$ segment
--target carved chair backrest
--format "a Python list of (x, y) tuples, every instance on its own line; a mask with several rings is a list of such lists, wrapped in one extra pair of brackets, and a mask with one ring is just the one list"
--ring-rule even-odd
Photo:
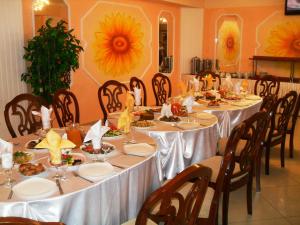
[(160, 73), (156, 73), (152, 79), (152, 86), (156, 101), (156, 105), (159, 106), (160, 106), (166, 102), (171, 95), (172, 90), (171, 85), (171, 83), (168, 77)]
[(143, 81), (136, 77), (131, 77), (130, 82), (130, 90), (133, 91), (134, 91), (134, 87), (136, 87), (142, 90), (142, 104), (143, 106), (147, 106), (147, 94), (145, 84), (144, 85)]
[(71, 92), (64, 89), (59, 89), (54, 95), (52, 104), (55, 115), (58, 123), (60, 127), (65, 127), (70, 123), (79, 123), (80, 121), (80, 116), (79, 105), (76, 96)]
[(256, 80), (254, 88), (254, 94), (263, 97), (273, 94), (278, 95), (279, 90), (280, 86), (280, 82), (279, 79), (274, 76), (270, 75), (266, 75)]

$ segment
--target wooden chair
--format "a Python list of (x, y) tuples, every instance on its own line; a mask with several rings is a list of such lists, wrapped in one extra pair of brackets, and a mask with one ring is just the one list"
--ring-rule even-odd
[[(220, 75), (213, 73), (215, 72), (209, 71), (203, 71), (199, 73), (196, 77), (198, 79), (203, 81), (203, 80), (207, 75), (211, 74), (215, 83), (216, 81), (218, 85), (218, 87), (217, 89), (219, 89), (221, 85), (221, 79)], [(203, 87), (205, 87), (201, 89), (205, 90), (206, 88), (204, 85)]]
[(163, 105), (168, 99), (170, 97), (171, 97), (172, 88), (171, 87), (171, 83), (168, 77), (160, 73), (156, 73), (152, 79), (152, 86), (156, 101), (156, 105), (159, 106)]
[[(123, 224), (124, 225), (137, 224), (135, 225), (158, 224), (162, 223), (165, 224), (192, 225), (196, 224), (196, 221), (200, 212), (201, 207), (204, 201), (205, 194), (207, 190), (209, 181), (211, 177), (211, 169), (210, 169), (199, 164), (194, 164), (186, 169), (160, 188), (155, 191), (146, 199), (136, 219), (131, 220)], [(195, 182), (189, 188), (188, 193), (185, 197), (180, 191), (187, 183), (192, 180)]]
[[(33, 133), (42, 127), (41, 118), (36, 116), (32, 116), (32, 111), (40, 111), (41, 105), (48, 106), (48, 104), (40, 97), (35, 96), (31, 94), (22, 94), (18, 95), (6, 104), (4, 112), (5, 121), (8, 129), (10, 133), (13, 138)], [(16, 123), (17, 122), (20, 124), (16, 125)]]
[(11, 225), (65, 225), (64, 223), (60, 222), (41, 222), (34, 220), (26, 218), (18, 217), (0, 217), (0, 224)]
[(55, 115), (58, 123), (60, 127), (66, 127), (70, 122), (73, 123), (79, 123), (80, 121), (80, 116), (79, 105), (76, 97), (72, 92), (65, 89), (61, 89), (57, 91), (56, 91), (53, 97), (53, 101), (52, 104)]
[(280, 153), (281, 163), (281, 167), (284, 167), (285, 143), (287, 127), (293, 110), (296, 103), (297, 97), (297, 91), (291, 91), (283, 97), (278, 100), (274, 108), (274, 111), (271, 118), (271, 125), (269, 129), (268, 133), (263, 143), (265, 150), (265, 174), (269, 175), (269, 167), (270, 153), (271, 147), (281, 144)]
[[(228, 225), (229, 193), (244, 186), (247, 186), (247, 208), (248, 214), (252, 215), (252, 191), (253, 175), (255, 167), (255, 162), (258, 150), (259, 150), (261, 141), (264, 137), (267, 127), (267, 112), (258, 112), (242, 123), (244, 127), (243, 131), (241, 131), (240, 137), (238, 141), (239, 142), (243, 141), (243, 146), (234, 158), (233, 162), (234, 166), (234, 171), (229, 177), (224, 184), (223, 191), (222, 219), (222, 225)], [(219, 164), (222, 160), (222, 156), (216, 156), (203, 161), (202, 160), (202, 164), (213, 169), (213, 173), (212, 177), (218, 177), (215, 175), (219, 173), (219, 168), (215, 166)], [(226, 157), (228, 144), (230, 145), (229, 140), (230, 142), (231, 136), (226, 144), (225, 157)], [(216, 184), (216, 180), (212, 179), (212, 184)], [(237, 144), (234, 150), (237, 150), (238, 143)]]
[(147, 96), (145, 84), (144, 85), (143, 81), (136, 77), (131, 77), (130, 82), (130, 90), (133, 91), (134, 91), (134, 87), (136, 87), (140, 89), (142, 89), (143, 96), (142, 99), (142, 104), (143, 106), (147, 106)]
[(289, 134), (290, 136), (289, 142), (289, 146), (290, 158), (293, 158), (294, 146), (294, 135), (296, 124), (298, 117), (300, 109), (300, 95), (299, 93), (294, 109), (291, 120), (289, 121), (287, 129), (286, 134)]
[[(106, 121), (108, 114), (113, 112), (120, 111), (124, 109), (124, 105), (126, 93), (128, 91), (128, 87), (126, 85), (119, 82), (115, 80), (109, 80), (104, 83), (98, 90), (98, 97), (100, 105), (101, 108), (104, 116), (104, 121)], [(123, 100), (122, 98), (123, 95)]]
[(278, 95), (279, 90), (280, 86), (280, 82), (279, 79), (274, 76), (270, 75), (266, 75), (256, 80), (254, 88), (254, 94), (263, 97), (273, 94)]

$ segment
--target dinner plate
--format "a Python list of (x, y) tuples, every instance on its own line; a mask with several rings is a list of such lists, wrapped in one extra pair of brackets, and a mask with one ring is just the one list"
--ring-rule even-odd
[(78, 170), (78, 174), (83, 177), (93, 181), (98, 181), (102, 179), (106, 178), (114, 174), (115, 173), (114, 170), (113, 166), (109, 163), (107, 162), (99, 162), (95, 163), (85, 164), (79, 166)]
[(146, 157), (153, 154), (156, 151), (154, 147), (146, 143), (138, 143), (136, 144), (130, 144), (124, 145), (124, 152), (129, 155), (133, 155)]
[(187, 122), (180, 122), (175, 125), (180, 128), (185, 130), (189, 130), (199, 128), (199, 124), (195, 123)]
[(33, 177), (33, 178), (25, 180), (15, 185), (12, 189), (15, 195), (19, 198), (25, 200), (33, 200), (45, 198), (51, 196), (55, 193), (57, 192), (57, 188), (56, 183), (50, 180), (42, 178), (37, 177)]
[(250, 100), (259, 100), (262, 98), (260, 96), (254, 95), (247, 95), (245, 98), (245, 99)]
[(194, 118), (195, 117), (199, 119), (201, 119), (208, 120), (217, 118), (213, 115), (209, 113), (201, 112), (194, 114)]

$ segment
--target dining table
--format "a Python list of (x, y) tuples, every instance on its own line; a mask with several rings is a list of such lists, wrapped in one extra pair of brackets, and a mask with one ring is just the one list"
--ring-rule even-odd
[[(82, 154), (84, 159), (81, 165), (67, 167), (64, 172), (60, 167), (55, 168), (49, 164), (49, 154), (47, 149), (26, 149), (26, 142), (39, 138), (34, 134), (23, 136), (9, 140), (14, 145), (14, 152), (19, 151), (24, 151), (29, 152), (33, 156), (30, 162), (34, 164), (42, 163), (45, 169), (43, 173), (37, 175), (29, 176), (22, 175), (19, 171), (19, 165), (15, 164), (12, 170), (12, 176), (15, 181), (9, 189), (3, 185), (0, 186), (0, 217), (13, 216), (30, 218), (40, 221), (60, 221), (66, 224), (79, 225), (95, 224), (112, 225), (118, 225), (137, 215), (143, 203), (150, 193), (157, 189), (161, 185), (156, 164), (157, 158), (157, 154), (155, 141), (147, 135), (137, 132), (135, 135), (136, 144), (131, 144), (127, 142), (128, 138), (127, 134), (115, 139), (111, 138), (104, 141), (116, 147), (115, 150), (105, 155), (105, 162), (99, 162), (92, 159), (82, 152), (79, 148), (71, 150), (72, 154)], [(93, 166), (97, 164), (109, 164), (113, 168), (111, 172), (100, 179), (92, 181), (80, 177), (77, 172), (84, 166)], [(148, 149), (152, 146), (152, 150), (146, 154), (131, 154), (127, 149), (138, 151), (138, 144), (147, 145)], [(61, 174), (65, 172), (66, 179), (53, 179), (56, 173)], [(5, 180), (4, 171), (1, 169), (0, 176), (1, 183)], [(54, 184), (52, 189), (45, 193), (41, 190), (49, 188), (48, 184)], [(41, 179), (45, 183), (39, 183)], [(57, 129), (63, 132), (65, 130)], [(55, 184), (59, 183), (56, 188)]]

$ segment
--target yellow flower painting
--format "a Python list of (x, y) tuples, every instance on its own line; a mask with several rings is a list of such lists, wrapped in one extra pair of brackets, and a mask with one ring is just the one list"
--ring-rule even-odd
[(130, 73), (138, 64), (142, 56), (144, 46), (142, 42), (143, 34), (141, 30), (141, 24), (136, 21), (135, 18), (129, 15), (125, 15), (124, 13), (112, 13), (112, 14), (105, 16), (104, 20), (100, 22), (99, 30), (95, 34), (95, 60), (100, 70), (104, 71), (104, 73), (109, 74), (115, 77), (119, 76), (125, 73)]
[(271, 29), (268, 37), (267, 38), (267, 45), (265, 49), (265, 52), (270, 55), (274, 56), (287, 57), (300, 57), (300, 22), (290, 21), (285, 21), (287, 22), (280, 23), (275, 26)]
[(240, 50), (240, 30), (238, 25), (236, 21), (226, 20), (225, 19), (219, 29), (218, 38), (218, 54), (221, 61), (223, 61), (223, 64), (235, 64), (239, 56)]

